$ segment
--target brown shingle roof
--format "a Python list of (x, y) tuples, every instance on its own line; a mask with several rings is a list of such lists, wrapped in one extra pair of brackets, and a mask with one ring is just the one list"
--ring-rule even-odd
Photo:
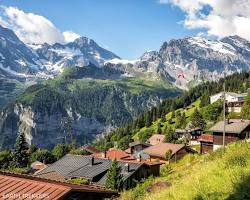
[(135, 141), (130, 143), (129, 142), (129, 147), (132, 147), (138, 145), (151, 146), (150, 144), (144, 143), (140, 141)]
[(165, 138), (165, 135), (161, 134), (155, 134), (151, 136), (148, 140), (149, 144), (154, 145), (164, 142)]
[[(250, 126), (250, 120), (231, 119), (230, 119), (228, 124), (227, 121), (225, 127), (226, 133), (236, 133), (240, 134), (243, 131), (249, 126)], [(223, 132), (224, 122), (222, 121), (219, 122), (214, 125), (214, 126), (209, 129), (209, 131), (214, 132)]]
[(206, 142), (210, 142), (213, 143), (213, 135), (207, 134), (203, 134), (199, 137), (198, 141)]
[(89, 145), (86, 145), (82, 147), (82, 149), (92, 154), (95, 153), (99, 153), (100, 151), (93, 146)]
[[(106, 151), (106, 158), (111, 159), (111, 160), (114, 159), (118, 160), (129, 159), (135, 159), (130, 156), (132, 155), (130, 155), (124, 151), (123, 151), (119, 149), (112, 149), (108, 151)], [(102, 152), (93, 154), (91, 155), (97, 158), (104, 158), (104, 152)]]
[(180, 150), (186, 146), (184, 144), (180, 144), (164, 143), (160, 143), (158, 144), (157, 144), (153, 146), (151, 146), (143, 150), (143, 151), (151, 156), (157, 156), (155, 157), (165, 158), (165, 153), (169, 150), (173, 151), (172, 152), (172, 156), (173, 155)]
[(79, 185), (60, 182), (49, 180), (31, 176), (4, 172), (0, 172), (0, 200), (9, 199), (22, 199), (25, 197), (29, 199), (33, 196), (35, 200), (42, 199), (54, 200), (61, 199), (72, 192), (89, 193), (99, 193), (105, 196), (110, 196), (117, 195), (117, 193), (112, 191), (103, 189), (99, 187), (87, 185)]

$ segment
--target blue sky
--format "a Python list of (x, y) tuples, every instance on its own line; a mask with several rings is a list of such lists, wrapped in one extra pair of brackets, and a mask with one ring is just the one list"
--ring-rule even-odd
[(51, 21), (60, 31), (70, 30), (84, 36), (94, 39), (97, 43), (115, 53), (119, 56), (125, 59), (135, 59), (142, 55), (147, 50), (158, 50), (163, 42), (175, 38), (179, 38), (196, 35), (201, 30), (197, 29), (187, 29), (180, 22), (185, 19), (185, 13), (178, 7), (168, 4), (161, 4), (156, 0), (0, 0), (0, 4), (6, 6), (12, 6), (24, 11), (34, 13), (45, 17)]

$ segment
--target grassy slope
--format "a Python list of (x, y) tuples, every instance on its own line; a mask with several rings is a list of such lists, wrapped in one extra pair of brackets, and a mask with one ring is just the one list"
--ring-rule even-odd
[[(121, 196), (122, 200), (142, 199), (145, 200), (179, 200), (202, 199), (200, 200), (227, 199), (237, 200), (244, 199), (250, 199), (250, 144), (245, 142), (240, 142), (227, 146), (227, 147), (224, 153), (222, 149), (212, 153), (211, 155), (202, 155), (188, 156), (178, 163), (172, 166), (174, 171), (168, 175), (149, 180), (145, 183), (136, 187), (135, 189), (125, 192)], [(161, 181), (168, 181), (173, 185), (168, 188), (162, 188), (150, 193), (146, 192), (146, 188), (154, 183), (160, 182)]]
[[(159, 81), (160, 82), (147, 80), (136, 78), (128, 78), (120, 80), (104, 80), (87, 78), (81, 79), (77, 79), (65, 80), (59, 77), (52, 80), (50, 80), (46, 83), (46, 87), (54, 90), (58, 92), (62, 95), (69, 95), (68, 91), (72, 93), (76, 91), (89, 89), (98, 87), (102, 88), (106, 86), (109, 87), (118, 87), (135, 95), (138, 95), (144, 93), (151, 93), (157, 95), (167, 97), (168, 95), (173, 96), (181, 92), (180, 91), (167, 82)], [(43, 87), (38, 85), (33, 87), (35, 89), (29, 90), (19, 97), (18, 100), (24, 102), (28, 104), (32, 104), (35, 100), (40, 91), (46, 89)]]
[[(149, 131), (155, 133), (157, 130), (157, 124), (158, 124), (160, 120), (158, 120), (154, 122), (153, 123), (150, 127), (144, 127), (139, 130), (133, 137), (134, 141), (139, 140), (139, 134), (144, 132)], [(195, 109), (195, 108), (199, 109), (200, 101), (199, 99), (198, 99), (187, 107), (185, 111), (186, 116), (187, 120), (191, 116)], [(168, 122), (165, 122), (162, 129), (164, 129), (165, 126), (172, 126), (170, 127), (174, 128), (176, 123), (176, 118), (174, 118), (173, 117), (172, 122), (170, 125)], [(171, 117), (172, 113), (171, 112), (166, 115), (166, 121), (168, 121)], [(184, 111), (184, 109), (180, 108), (182, 109), (178, 109), (175, 111), (180, 111), (182, 114)]]

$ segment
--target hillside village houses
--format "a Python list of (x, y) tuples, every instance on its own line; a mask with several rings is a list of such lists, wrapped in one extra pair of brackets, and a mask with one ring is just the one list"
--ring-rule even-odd
[[(101, 152), (92, 146), (88, 145), (81, 147), (88, 155), (72, 155), (68, 154), (54, 163), (41, 169), (39, 168), (42, 163), (33, 163), (34, 170), (38, 170), (34, 175), (42, 179), (65, 182), (66, 179), (83, 178), (88, 180), (89, 184), (104, 187), (107, 179), (107, 175), (113, 159), (117, 160), (118, 165), (121, 169), (121, 173), (124, 183), (124, 188), (128, 189), (135, 186), (137, 182), (142, 182), (150, 176), (160, 176), (160, 165), (176, 162), (185, 156), (185, 155), (197, 153), (192, 147), (194, 145), (200, 145), (200, 154), (208, 153), (222, 147), (223, 121), (220, 121), (210, 128), (208, 132), (210, 134), (204, 133), (203, 129), (199, 127), (193, 127), (190, 123), (183, 129), (176, 129), (176, 137), (180, 139), (187, 138), (187, 144), (179, 144), (165, 143), (165, 134), (153, 134), (146, 142), (136, 141), (130, 143), (129, 148), (124, 151), (116, 148), (112, 148), (107, 151)], [(225, 145), (242, 139), (246, 139), (250, 137), (250, 120), (228, 119), (225, 124), (226, 129)], [(226, 95), (227, 106), (231, 106), (228, 111), (239, 112), (244, 100), (244, 95), (228, 92)], [(222, 98), (223, 93), (219, 93), (210, 97), (210, 102), (212, 103)]]
[[(242, 105), (243, 107), (244, 100), (246, 96), (246, 94), (240, 94), (232, 92), (226, 92), (225, 95), (226, 104), (228, 111), (229, 112), (233, 112), (240, 113), (241, 111)], [(215, 94), (211, 96), (210, 97), (210, 102), (211, 104), (223, 98), (224, 93), (222, 92)]]

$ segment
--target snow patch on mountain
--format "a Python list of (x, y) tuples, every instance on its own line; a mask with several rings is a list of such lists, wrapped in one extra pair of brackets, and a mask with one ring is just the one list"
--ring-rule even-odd
[(138, 61), (140, 60), (126, 60), (115, 58), (116, 59), (112, 59), (105, 62), (104, 64), (110, 63), (113, 64), (134, 64)]
[(196, 45), (203, 48), (210, 49), (213, 51), (218, 52), (224, 54), (228, 54), (235, 55), (235, 51), (237, 51), (229, 44), (228, 44), (218, 41), (211, 41), (204, 38), (198, 37), (191, 37), (189, 38), (188, 39), (188, 43), (189, 41), (192, 45)]

